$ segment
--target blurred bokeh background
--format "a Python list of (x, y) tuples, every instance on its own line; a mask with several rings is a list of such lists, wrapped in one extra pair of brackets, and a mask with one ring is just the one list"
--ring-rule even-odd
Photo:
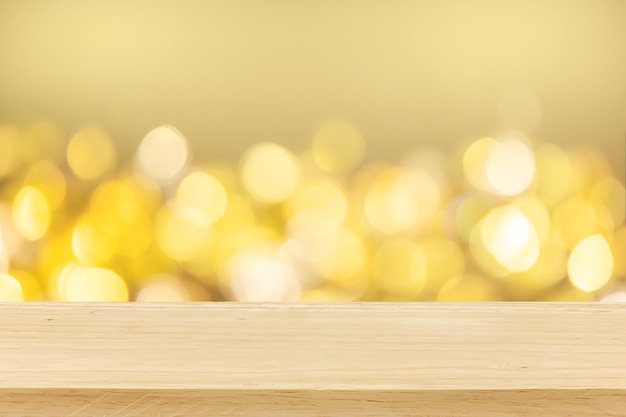
[(0, 0), (0, 300), (140, 301), (221, 300), (261, 301), (444, 300), (626, 300), (625, 160), (626, 124), (626, 4), (623, 0), (474, 1), (152, 1)]

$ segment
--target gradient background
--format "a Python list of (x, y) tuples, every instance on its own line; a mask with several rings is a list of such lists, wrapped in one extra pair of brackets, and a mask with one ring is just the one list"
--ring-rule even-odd
[[(350, 121), (362, 130), (368, 145), (367, 159), (393, 159), (407, 149), (426, 144), (450, 145), (518, 124), (535, 138), (566, 144), (595, 143), (609, 155), (618, 172), (623, 172), (626, 125), (626, 0), (503, 1), (499, 0), (446, 1), (164, 1), (0, 0), (0, 121), (27, 122), (44, 119), (57, 123), (70, 134), (86, 124), (97, 124), (110, 132), (128, 156), (150, 129), (165, 123), (173, 124), (187, 136), (199, 159), (236, 159), (248, 145), (268, 139), (298, 151), (307, 147), (318, 124), (336, 117)], [(523, 120), (506, 120), (506, 106), (522, 106)]]

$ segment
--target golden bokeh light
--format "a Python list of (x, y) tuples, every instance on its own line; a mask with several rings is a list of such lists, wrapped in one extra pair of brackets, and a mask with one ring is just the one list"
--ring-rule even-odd
[(551, 217), (550, 212), (541, 199), (533, 196), (524, 196), (517, 199), (514, 202), (515, 207), (521, 211), (531, 223), (534, 227), (540, 242), (541, 243), (547, 239), (552, 230)]
[(348, 203), (341, 189), (332, 181), (320, 179), (303, 184), (289, 200), (286, 206), (286, 213), (288, 220), (288, 230), (296, 236), (307, 237), (317, 237), (329, 235), (338, 229), (342, 225), (347, 214)]
[(230, 260), (228, 277), (232, 294), (237, 301), (248, 302), (291, 302), (300, 300), (302, 289), (299, 279), (292, 268), (268, 254), (260, 253), (243, 253)]
[(289, 266), (297, 276), (303, 289), (305, 290), (318, 287), (324, 282), (325, 278), (316, 268), (316, 260), (320, 245), (317, 241), (299, 238), (291, 238), (283, 243), (276, 252), (276, 258), (281, 262)]
[[(96, 298), (95, 291), (108, 291), (106, 298), (148, 301), (290, 301), (598, 300), (626, 291), (626, 160), (624, 150), (626, 91), (626, 0), (516, 1), (285, 2), (243, 5), (231, 1), (149, 2), (0, 0), (0, 272), (18, 280), (24, 300), (67, 300), (67, 289)], [(122, 280), (127, 292), (122, 298), (106, 285)], [(91, 277), (94, 273), (109, 276), (101, 289)]]
[(96, 128), (85, 128), (76, 133), (71, 139), (67, 148), (67, 160), (70, 167), (77, 177), (84, 180), (93, 180), (112, 170), (117, 162), (117, 154), (114, 146), (108, 135), (101, 130)]
[(317, 165), (324, 170), (330, 173), (341, 173), (346, 172), (358, 166), (362, 161), (365, 151), (365, 142), (360, 132), (352, 125), (346, 122), (336, 121), (327, 123), (320, 128), (313, 139), (312, 150), (314, 159)]
[(612, 277), (614, 265), (611, 249), (605, 238), (599, 234), (594, 234), (583, 239), (575, 246), (570, 255), (568, 260), (567, 267), (569, 278), (575, 287), (583, 291), (588, 292), (596, 291), (604, 287)]
[(64, 174), (56, 165), (49, 161), (43, 160), (31, 166), (27, 172), (24, 179), (24, 184), (36, 187), (46, 198), (51, 209), (53, 210), (60, 206), (66, 194), (66, 180)]
[(423, 251), (416, 242), (405, 239), (400, 240), (392, 240), (382, 245), (376, 252), (372, 261), (372, 272), (375, 284), (385, 293), (395, 297), (399, 300), (403, 300), (408, 301), (416, 298), (424, 287), (427, 277), (427, 261), (426, 256)]
[(588, 192), (595, 182), (613, 174), (610, 165), (605, 156), (599, 153), (598, 150), (590, 146), (569, 150), (568, 155), (571, 166), (571, 190), (576, 193), (583, 194)]
[(79, 220), (74, 229), (72, 236), (72, 249), (77, 260), (86, 265), (101, 265), (109, 261), (115, 252), (116, 248), (116, 243), (111, 237), (103, 231), (87, 216)]
[(180, 215), (201, 226), (208, 226), (214, 223), (224, 215), (227, 207), (227, 197), (226, 192), (222, 184), (212, 176), (203, 172), (198, 171), (190, 174), (184, 178), (178, 186), (174, 203), (174, 210)]
[(109, 269), (93, 267), (88, 267), (76, 264), (69, 264), (62, 270), (59, 282), (60, 287), (59, 290), (63, 301), (80, 302), (121, 302), (128, 301), (128, 289), (124, 280), (117, 274)]
[(448, 302), (479, 302), (498, 301), (501, 297), (496, 288), (488, 279), (477, 275), (468, 274), (462, 277), (458, 277), (451, 280), (442, 287), (437, 296), (437, 301)]
[(9, 257), (7, 251), (5, 247), (2, 231), (2, 229), (0, 226), (0, 273), (3, 273), (8, 272), (9, 268)]
[[(604, 156), (591, 148), (566, 149), (549, 143), (530, 144), (520, 132), (509, 131), (476, 140), (455, 157), (433, 147), (415, 149), (397, 163), (372, 161), (360, 167), (362, 136), (349, 124), (333, 123), (322, 126), (309, 149), (297, 154), (275, 143), (263, 142), (249, 148), (237, 164), (217, 161), (192, 162), (190, 145), (179, 131), (164, 125), (150, 132), (140, 143), (132, 162), (117, 166), (115, 156), (106, 164), (90, 166), (101, 140), (114, 145), (103, 132), (88, 127), (72, 137), (65, 149), (62, 134), (52, 126), (36, 124), (28, 127), (0, 126), (0, 215), (0, 297), (29, 301), (179, 301), (234, 300), (256, 302), (330, 301), (382, 301), (611, 300), (610, 294), (621, 294), (626, 275), (625, 189), (623, 179), (614, 173)], [(50, 137), (50, 146), (34, 146)], [(62, 161), (66, 149), (69, 164)]]
[(26, 271), (20, 270), (11, 270), (9, 275), (18, 281), (21, 287), (24, 301), (45, 301), (45, 294), (44, 289), (39, 281), (36, 276), (32, 273)]
[(587, 302), (594, 301), (594, 296), (590, 293), (586, 292), (574, 287), (558, 287), (556, 289), (543, 296), (540, 300), (550, 302)]
[(163, 207), (156, 216), (155, 223), (155, 234), (156, 240), (163, 253), (175, 260), (180, 262), (191, 260), (198, 252), (206, 240), (211, 238), (212, 234), (212, 230), (206, 227), (200, 227), (190, 219), (182, 216), (168, 207)]
[(610, 242), (613, 255), (614, 263), (614, 273), (616, 277), (626, 277), (626, 256), (623, 254), (626, 254), (626, 225), (615, 231), (612, 241)]
[(475, 225), (490, 211), (494, 204), (493, 202), (481, 195), (462, 195), (450, 204), (447, 210), (445, 219), (448, 233), (458, 239), (465, 241), (469, 241), (470, 237)]
[(24, 239), (16, 227), (13, 218), (12, 207), (7, 204), (0, 202), (0, 246), (1, 248), (0, 255), (8, 257), (13, 257), (19, 255)]
[(126, 182), (114, 180), (101, 183), (93, 193), (89, 202), (88, 213), (91, 220), (96, 228), (107, 235), (113, 242), (118, 253), (131, 258), (139, 256), (146, 250), (152, 239), (152, 216), (151, 207), (153, 203), (140, 194), (139, 190)]
[(486, 216), (481, 225), (481, 232), (483, 241), (486, 248), (500, 265), (512, 272), (517, 272), (527, 270), (533, 266), (539, 257), (539, 240), (535, 227), (527, 217), (516, 207), (512, 205), (505, 205), (494, 209)]
[(593, 204), (599, 205), (607, 210), (611, 217), (613, 226), (618, 227), (624, 224), (626, 213), (626, 191), (623, 183), (622, 183), (612, 176), (608, 176), (596, 182), (591, 188), (588, 195), (589, 201)]
[(570, 189), (572, 173), (572, 166), (568, 155), (560, 148), (552, 144), (542, 144), (536, 150), (536, 173), (538, 181), (538, 186), (537, 193), (545, 201), (550, 204), (556, 203), (566, 196)]
[(604, 302), (615, 303), (615, 302), (622, 303), (626, 302), (626, 290), (623, 288), (618, 288), (620, 289), (615, 289), (600, 299), (600, 301)]
[(147, 176), (152, 179), (160, 182), (169, 180), (180, 174), (190, 161), (190, 152), (189, 147), (185, 138), (178, 130), (171, 126), (166, 125), (155, 128), (146, 135), (141, 143), (137, 152), (136, 166), (139, 172)]
[(167, 274), (151, 278), (150, 282), (144, 285), (137, 295), (136, 301), (141, 302), (186, 302), (192, 300), (191, 295), (185, 286), (177, 276)]
[(504, 285), (504, 289), (510, 294), (512, 299), (524, 301), (534, 300), (551, 288), (566, 280), (567, 273), (566, 269), (568, 253), (559, 243), (552, 233), (542, 243), (538, 259), (532, 267), (527, 270), (518, 272), (508, 273), (501, 281)]
[(448, 282), (459, 278), (463, 276), (465, 271), (465, 257), (462, 249), (456, 242), (440, 237), (435, 237), (423, 241), (419, 244), (420, 248), (423, 252), (426, 262), (426, 277), (425, 290), (433, 295)]
[(490, 149), (486, 161), (485, 175), (490, 186), (498, 193), (509, 196), (518, 195), (525, 191), (531, 184), (534, 178), (535, 172), (535, 162), (533, 154), (530, 148), (524, 143), (517, 139), (507, 139), (498, 142)]
[(437, 183), (427, 174), (421, 171), (407, 171), (390, 170), (383, 173), (376, 179), (364, 199), (364, 213), (369, 223), (374, 229), (386, 234), (392, 235), (415, 230), (425, 222), (429, 220), (439, 206), (440, 194)]
[(611, 232), (614, 228), (613, 220), (609, 211), (604, 205), (596, 202), (590, 201), (582, 196), (575, 196), (558, 204), (553, 211), (552, 220), (559, 239), (562, 245), (571, 251), (581, 239), (594, 234)]
[(487, 191), (491, 190), (486, 171), (487, 162), (493, 150), (497, 145), (497, 141), (490, 137), (485, 137), (475, 141), (468, 147), (463, 155), (462, 165), (464, 174), (467, 180), (471, 185), (480, 190)]
[(12, 209), (13, 219), (16, 228), (23, 237), (29, 240), (39, 240), (47, 231), (51, 221), (50, 208), (47, 200), (41, 191), (37, 188), (30, 186), (25, 186), (19, 192), (14, 200)]
[(0, 302), (15, 302), (24, 301), (24, 297), (22, 289), (20, 282), (10, 275), (2, 273), (0, 273)]
[(321, 241), (315, 254), (314, 265), (318, 272), (329, 282), (340, 282), (347, 281), (363, 271), (367, 258), (366, 248), (357, 234), (345, 229), (341, 229), (336, 233)]
[(274, 143), (265, 142), (255, 145), (246, 151), (241, 160), (240, 169), (241, 182), (250, 195), (259, 202), (269, 204), (279, 203), (290, 197), (298, 185), (300, 177), (299, 169), (295, 156), (288, 150)]

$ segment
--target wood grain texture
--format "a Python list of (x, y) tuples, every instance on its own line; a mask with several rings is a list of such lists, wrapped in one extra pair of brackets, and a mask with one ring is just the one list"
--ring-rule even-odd
[(273, 305), (222, 303), (145, 304), (0, 304), (0, 415), (30, 416), (189, 416), (212, 415), (259, 416), (554, 416), (626, 416), (626, 304), (528, 303), (450, 304), (446, 303), (412, 304), (378, 303)]

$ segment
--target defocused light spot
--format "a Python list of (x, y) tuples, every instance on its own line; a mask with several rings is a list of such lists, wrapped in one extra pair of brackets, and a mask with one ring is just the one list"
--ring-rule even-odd
[(537, 262), (528, 270), (510, 273), (500, 281), (505, 287), (507, 293), (515, 300), (536, 300), (549, 289), (566, 279), (567, 273), (566, 269), (568, 253), (558, 242), (554, 235), (549, 235), (542, 244)]
[(576, 149), (571, 149), (568, 153), (569, 159), (572, 167), (571, 184), (570, 188), (572, 193), (587, 193), (593, 185), (595, 181), (611, 176), (611, 167), (605, 156), (601, 154), (598, 150), (592, 147), (584, 148), (580, 147)]
[(178, 130), (171, 126), (161, 126), (154, 129), (147, 134), (140, 145), (137, 154), (137, 163), (140, 171), (156, 181), (167, 181), (177, 176), (187, 164), (190, 157), (188, 144), (184, 136)]
[(61, 300), (59, 281), (61, 277), (61, 272), (72, 257), (71, 250), (68, 248), (71, 236), (66, 230), (63, 234), (54, 234), (46, 238), (46, 245), (43, 245), (39, 254), (40, 264), (36, 271), (41, 280), (41, 284), (45, 289), (46, 300), (55, 301)]
[(557, 302), (586, 302), (595, 301), (593, 294), (586, 292), (572, 286), (567, 286), (563, 287), (560, 287), (546, 295), (540, 301)]
[[(351, 280), (356, 279), (364, 284), (363, 278), (359, 279), (359, 274), (366, 270), (367, 255), (365, 247), (360, 237), (353, 232), (345, 229), (341, 229), (331, 235), (317, 240), (297, 238), (290, 239), (279, 248), (276, 255), (277, 259), (291, 267), (302, 284), (303, 288), (312, 288), (327, 284), (340, 287), (353, 287)], [(351, 298), (346, 291), (344, 295), (344, 299)]]
[(532, 183), (535, 173), (535, 165), (533, 153), (526, 144), (516, 139), (508, 139), (497, 143), (490, 151), (486, 161), (486, 173), (487, 179), (492, 188), (499, 193), (510, 196), (519, 194), (526, 190)]
[(5, 247), (5, 246), (2, 234), (2, 228), (0, 228), (0, 273), (5, 273), (9, 271), (9, 256)]
[(128, 290), (125, 281), (116, 273), (108, 269), (82, 266), (74, 264), (70, 264), (63, 270), (61, 280), (62, 290), (61, 294), (64, 301), (90, 302), (123, 302), (128, 301)]
[(577, 196), (562, 202), (553, 210), (553, 222), (557, 236), (563, 246), (570, 250), (582, 239), (588, 236), (599, 233), (608, 233), (614, 229), (613, 220), (607, 208), (601, 204), (591, 202)]
[(490, 210), (494, 204), (479, 195), (460, 196), (456, 209), (452, 211), (451, 227), (453, 231), (465, 240), (469, 241), (471, 233), (474, 227)]
[(19, 282), (13, 277), (7, 274), (0, 273), (0, 302), (15, 302), (24, 301), (24, 298), (22, 288)]
[(626, 226), (622, 226), (622, 227), (615, 231), (612, 241), (610, 242), (613, 255), (614, 263), (614, 275), (620, 277), (626, 277)]
[(247, 150), (241, 161), (240, 173), (242, 183), (251, 196), (260, 202), (270, 204), (282, 202), (288, 198), (295, 190), (299, 181), (299, 169), (293, 154), (284, 148), (276, 144), (265, 142), (256, 145)]
[(101, 230), (86, 216), (77, 223), (72, 235), (72, 248), (77, 260), (86, 265), (100, 265), (108, 261), (113, 255), (116, 249), (114, 240), (108, 235)]
[(227, 197), (225, 189), (219, 181), (209, 174), (202, 172), (193, 172), (183, 179), (177, 189), (175, 204), (175, 209), (180, 215), (201, 226), (208, 226), (214, 223), (224, 215), (227, 207)]
[(44, 301), (44, 294), (41, 285), (35, 277), (34, 275), (28, 272), (20, 270), (11, 270), (10, 275), (18, 281), (22, 289), (24, 301)]
[(538, 183), (537, 193), (547, 202), (551, 204), (558, 202), (568, 193), (571, 184), (572, 168), (569, 158), (566, 153), (556, 146), (551, 144), (543, 144), (536, 149), (536, 167)]
[(89, 211), (90, 220), (96, 228), (106, 234), (115, 244), (116, 250), (121, 254), (130, 258), (138, 256), (146, 250), (152, 239), (152, 220), (150, 210), (146, 207), (151, 204), (141, 198), (140, 193), (125, 182), (117, 181), (109, 181), (99, 185), (93, 194), (90, 202)]
[(567, 268), (570, 280), (579, 289), (586, 292), (592, 292), (601, 288), (608, 282), (612, 275), (614, 265), (613, 258), (609, 244), (603, 236), (598, 234), (587, 237), (580, 241), (573, 249), (568, 260)]
[(317, 180), (308, 183), (298, 189), (288, 202), (286, 209), (289, 229), (294, 235), (304, 237), (318, 237), (328, 235), (338, 229), (343, 223), (347, 213), (348, 203), (341, 189), (330, 180)]
[(119, 181), (108, 181), (99, 185), (93, 193), (90, 203), (90, 213), (94, 216), (94, 220), (103, 226), (109, 233), (114, 234), (118, 232), (117, 228), (112, 224), (120, 221), (131, 224), (140, 215), (140, 203), (137, 195), (125, 184)]
[(506, 128), (515, 128), (530, 133), (534, 131), (541, 123), (542, 115), (542, 106), (540, 101), (533, 93), (522, 87), (513, 87), (506, 90), (503, 94), (500, 101), (498, 109), (501, 123)]
[(45, 197), (37, 188), (30, 186), (26, 186), (19, 192), (15, 198), (12, 211), (14, 224), (19, 233), (25, 238), (29, 240), (36, 240), (42, 237), (46, 232), (50, 223), (50, 209), (47, 201)]
[(534, 226), (522, 212), (514, 206), (509, 205), (496, 208), (486, 216), (482, 224), (482, 237), (486, 248), (502, 266), (511, 271), (523, 271), (533, 267), (539, 255), (539, 240)]
[(205, 235), (198, 245), (194, 247), (189, 258), (184, 260), (181, 266), (186, 272), (208, 284), (213, 284), (226, 256), (223, 255), (223, 240), (218, 239), (219, 235), (216, 234), (214, 229), (205, 229)]
[(164, 207), (158, 212), (155, 222), (155, 234), (158, 245), (165, 254), (176, 261), (187, 261), (192, 259), (197, 253), (207, 238), (210, 238), (210, 230), (205, 227), (201, 227), (188, 219), (179, 215), (168, 208)]
[(105, 133), (98, 129), (94, 128), (88, 128), (81, 130), (72, 137), (68, 145), (67, 152), (67, 159), (70, 167), (76, 176), (84, 180), (89, 180), (97, 178), (101, 176), (114, 167), (117, 158), (115, 149), (110, 139)]
[(474, 142), (468, 147), (464, 154), (462, 163), (465, 176), (469, 183), (479, 190), (486, 191), (491, 189), (486, 174), (486, 170), (487, 160), (491, 153), (497, 144), (495, 140), (489, 137), (485, 137)]
[(437, 301), (446, 302), (480, 302), (499, 301), (501, 297), (493, 283), (485, 278), (475, 275), (469, 274), (451, 280), (442, 287), (437, 296)]
[(613, 303), (614, 302), (622, 303), (626, 302), (626, 290), (622, 288), (622, 289), (612, 291), (612, 292), (604, 296), (600, 301)]
[(626, 213), (626, 191), (623, 184), (613, 177), (605, 177), (593, 185), (589, 193), (589, 200), (593, 203), (599, 204), (606, 208), (612, 217), (612, 222), (614, 227), (618, 227), (623, 224)]
[(366, 255), (365, 248), (360, 238), (354, 233), (348, 230), (343, 229), (330, 236), (320, 242), (318, 247), (314, 254), (315, 256), (314, 265), (318, 272), (328, 280), (332, 282), (343, 281), (347, 280), (353, 277), (363, 269), (366, 259)]
[(423, 252), (415, 242), (408, 240), (395, 240), (384, 243), (377, 251), (372, 262), (372, 272), (375, 282), (380, 289), (386, 293), (395, 297), (399, 300), (407, 300), (414, 299), (420, 292), (425, 284), (427, 276), (427, 260)]
[(309, 239), (293, 238), (283, 243), (277, 251), (276, 258), (281, 262), (289, 266), (295, 273), (303, 288), (311, 288), (316, 287), (324, 281), (325, 277), (316, 270), (315, 265), (316, 260), (315, 251), (317, 242)]
[(343, 302), (354, 301), (352, 300), (346, 300), (342, 293), (336, 290), (329, 288), (317, 288), (313, 289), (304, 290), (301, 299), (302, 302), (318, 303), (319, 302)]
[(372, 227), (386, 234), (396, 234), (409, 231), (419, 226), (431, 217), (438, 207), (440, 196), (437, 184), (428, 174), (418, 171), (404, 172), (402, 173), (391, 171), (381, 175), (374, 183), (365, 197), (364, 204), (365, 216)]
[(312, 148), (315, 161), (319, 167), (328, 172), (335, 173), (346, 172), (356, 167), (362, 160), (365, 150), (365, 143), (360, 133), (355, 127), (348, 123), (342, 122), (333, 122), (325, 125), (318, 131), (314, 138)]
[(229, 277), (232, 293), (237, 301), (248, 302), (293, 302), (299, 300), (302, 292), (301, 284), (293, 270), (288, 266), (272, 257), (261, 254), (242, 254), (237, 256), (231, 261)]
[(245, 253), (249, 251), (256, 251), (260, 247), (262, 248), (268, 246), (272, 246), (271, 253), (273, 255), (283, 241), (283, 236), (276, 230), (268, 227), (256, 226), (248, 228), (231, 233), (220, 235), (219, 245), (216, 249), (215, 255), (220, 259), (223, 266), (227, 260), (241, 253)]
[(172, 275), (163, 275), (154, 278), (140, 290), (136, 298), (136, 301), (141, 302), (184, 302), (191, 301), (191, 297), (188, 291), (180, 279)]
[(463, 275), (465, 267), (465, 258), (462, 250), (456, 242), (441, 238), (432, 238), (418, 244), (421, 250), (422, 250), (426, 260), (426, 273), (427, 277), (426, 281), (425, 290), (435, 292), (447, 282)]
[(66, 188), (66, 182), (65, 177), (59, 168), (49, 161), (41, 161), (31, 166), (26, 175), (23, 184), (33, 186), (40, 190), (46, 198), (51, 209), (57, 208), (62, 202), (65, 196)]
[(0, 230), (2, 250), (0, 253), (4, 253), (8, 257), (14, 257), (19, 251), (24, 239), (15, 226), (12, 216), (12, 207), (4, 203), (0, 202)]
[(483, 234), (483, 227), (485, 220), (483, 219), (472, 228), (468, 242), (471, 255), (477, 266), (490, 277), (497, 278), (506, 278), (513, 272), (501, 264), (495, 257), (487, 247)]
[(534, 226), (538, 236), (540, 243), (545, 241), (552, 229), (551, 226), (551, 219), (549, 210), (537, 197), (525, 196), (515, 200), (514, 204), (527, 218)]

